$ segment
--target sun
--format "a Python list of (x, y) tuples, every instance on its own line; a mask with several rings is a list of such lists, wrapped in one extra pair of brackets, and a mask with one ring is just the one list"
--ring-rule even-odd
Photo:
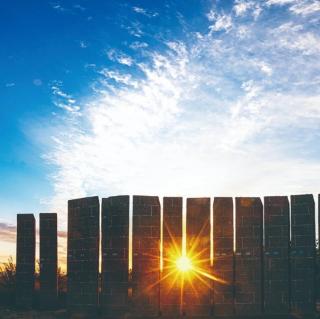
[(180, 256), (176, 261), (176, 266), (179, 271), (184, 272), (190, 271), (192, 268), (192, 263), (190, 259), (186, 256)]

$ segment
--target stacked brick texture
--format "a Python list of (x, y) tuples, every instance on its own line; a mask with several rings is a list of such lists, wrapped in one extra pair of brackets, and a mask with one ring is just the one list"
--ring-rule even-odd
[(67, 262), (68, 278), (68, 310), (71, 312), (88, 312), (92, 314), (97, 310), (98, 302), (99, 245), (99, 234), (100, 230), (99, 223), (99, 201), (98, 197), (86, 197), (88, 198), (77, 199), (68, 201), (68, 258)]
[(177, 273), (175, 261), (182, 253), (181, 249), (182, 245), (182, 197), (164, 197), (163, 200), (163, 265), (161, 285), (161, 304), (160, 306), (162, 315), (167, 316), (179, 316), (181, 312), (181, 277), (179, 273)]
[[(187, 216), (186, 220), (187, 240), (187, 255), (191, 257), (196, 256), (194, 263), (194, 267), (199, 268), (203, 271), (209, 274), (211, 273), (210, 260), (210, 198), (187, 198)], [(185, 313), (189, 316), (207, 316), (211, 314), (211, 292), (210, 281), (208, 278), (201, 276), (201, 281), (197, 276), (193, 270), (193, 277), (191, 280), (196, 281), (196, 285), (191, 281), (186, 280), (184, 283), (183, 300), (183, 308)]]
[(233, 287), (234, 287), (233, 242), (233, 199), (229, 197), (217, 197), (214, 199), (213, 210), (213, 236), (214, 248), (213, 271), (213, 275), (219, 280), (213, 281), (213, 288), (214, 294), (213, 298), (214, 306), (214, 316), (229, 316), (234, 314), (234, 301), (233, 296), (234, 292)]
[(132, 274), (133, 288), (133, 312), (139, 316), (154, 316), (159, 314), (160, 308), (159, 300), (160, 298), (160, 286), (159, 282), (160, 276), (160, 204), (158, 197), (150, 196), (133, 196), (133, 270)]
[(53, 213), (48, 213), (44, 214), (40, 214), (40, 289), (41, 307), (45, 309), (52, 308), (56, 307), (57, 297), (57, 214)]
[(263, 228), (262, 224), (263, 220), (263, 208), (260, 198), (246, 198), (236, 198), (236, 247), (235, 270), (235, 314), (244, 315), (248, 314), (255, 315), (261, 314), (262, 310), (262, 242)]
[(264, 197), (264, 222), (265, 236), (264, 271), (264, 309), (266, 314), (288, 314), (289, 310), (289, 239), (290, 234), (289, 219), (289, 202), (287, 197)]
[[(170, 275), (170, 267), (175, 267), (171, 254), (178, 256), (182, 245), (182, 197), (165, 197), (163, 201), (163, 269), (160, 273), (160, 234), (161, 224), (159, 198), (154, 196), (133, 196), (132, 282), (128, 276), (129, 252), (129, 196), (110, 197), (102, 200), (102, 284), (100, 304), (104, 314), (113, 318), (134, 315), (138, 317), (163, 316), (178, 317), (182, 312), (189, 316), (210, 316), (214, 310), (213, 316), (232, 316), (269, 314), (275, 315), (291, 313), (301, 317), (315, 312), (315, 206), (312, 194), (291, 196), (291, 219), (289, 220), (289, 202), (287, 197), (264, 197), (264, 246), (263, 241), (263, 208), (260, 198), (236, 198), (235, 229), (233, 234), (233, 198), (215, 197), (213, 205), (213, 242), (210, 241), (210, 198), (188, 198), (186, 210), (187, 254), (196, 257), (194, 267), (218, 278), (215, 282), (195, 273), (191, 282), (185, 281), (182, 294), (179, 280), (173, 284), (175, 277)], [(68, 201), (68, 309), (72, 312), (87, 312), (91, 315), (97, 310), (99, 295), (99, 200), (97, 196)], [(33, 214), (17, 214), (17, 245), (16, 302), (18, 307), (31, 308), (33, 303), (35, 260), (35, 220)], [(57, 267), (57, 214), (40, 214), (40, 277), (41, 301), (45, 307), (51, 307), (57, 291), (56, 271)], [(210, 247), (213, 243), (213, 268), (210, 264)], [(236, 244), (235, 253), (233, 247), (234, 239)], [(128, 292), (132, 286), (132, 297)], [(291, 247), (289, 244), (291, 226)]]
[(35, 263), (35, 219), (33, 214), (17, 214), (17, 235), (16, 258), (16, 303), (17, 307), (21, 308), (28, 309), (32, 308), (33, 302), (34, 285)]
[(102, 293), (100, 303), (105, 315), (112, 318), (122, 316), (128, 311), (128, 258), (129, 228), (129, 196), (116, 196), (102, 199)]
[(315, 311), (315, 244), (315, 203), (312, 195), (298, 195), (294, 196), (291, 196), (291, 221), (292, 225), (291, 229), (292, 233), (291, 244), (291, 312), (298, 315), (312, 313)]

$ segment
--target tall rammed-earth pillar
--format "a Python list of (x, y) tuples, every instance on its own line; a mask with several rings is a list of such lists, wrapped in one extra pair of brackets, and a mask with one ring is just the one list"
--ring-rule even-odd
[(187, 316), (209, 316), (212, 309), (211, 295), (212, 296), (210, 286), (212, 285), (212, 281), (202, 274), (204, 273), (211, 274), (210, 257), (210, 198), (187, 198), (186, 234), (187, 236), (187, 255), (191, 258), (193, 258), (193, 268), (198, 270), (192, 270), (191, 275), (191, 280), (186, 279), (184, 283), (183, 300), (183, 309)]
[(161, 286), (161, 312), (163, 316), (179, 317), (181, 310), (181, 293), (182, 295), (181, 286), (181, 274), (177, 273), (176, 261), (182, 254), (182, 197), (164, 197), (163, 200), (163, 264)]
[(133, 198), (133, 269), (132, 273), (133, 289), (133, 310), (135, 315), (143, 317), (158, 316), (160, 309), (160, 292), (159, 288), (160, 268), (160, 205), (159, 198), (155, 196), (135, 196)]
[(93, 315), (97, 309), (98, 303), (98, 285), (99, 263), (99, 201), (98, 197), (89, 197), (85, 198), (68, 200), (68, 252), (67, 261), (68, 283), (68, 310), (72, 313), (88, 313)]
[(17, 214), (17, 235), (16, 258), (16, 306), (20, 308), (31, 309), (33, 304), (34, 286), (35, 260), (35, 219), (33, 214)]
[(128, 272), (129, 238), (129, 196), (115, 196), (102, 199), (102, 292), (100, 300), (100, 304), (104, 315), (111, 318), (123, 317), (128, 310)]
[(56, 306), (57, 298), (57, 214), (53, 213), (41, 213), (40, 216), (40, 300), (41, 308), (45, 309), (52, 308)]
[(266, 314), (288, 314), (289, 310), (289, 237), (290, 233), (289, 220), (289, 202), (287, 196), (272, 196), (264, 198), (264, 215), (265, 237), (264, 273), (264, 310)]
[(231, 316), (234, 312), (234, 298), (233, 294), (234, 290), (234, 267), (233, 244), (233, 199), (230, 197), (215, 197), (213, 207), (213, 232), (214, 244), (213, 273), (216, 278), (213, 282), (214, 296), (213, 300), (214, 302), (214, 316)]
[(291, 229), (292, 233), (291, 240), (291, 254), (290, 258), (291, 264), (291, 312), (296, 315), (301, 316), (314, 313), (315, 311), (315, 226), (315, 205), (313, 195), (309, 194), (304, 195), (295, 195), (291, 196)]
[(263, 206), (260, 198), (252, 197), (241, 197), (236, 199), (236, 246), (235, 269), (235, 311), (236, 315), (257, 315), (261, 314), (263, 306), (262, 301), (262, 252), (263, 230)]

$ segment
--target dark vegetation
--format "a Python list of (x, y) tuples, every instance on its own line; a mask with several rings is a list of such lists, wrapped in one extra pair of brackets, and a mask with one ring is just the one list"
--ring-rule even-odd
[[(7, 308), (11, 309), (15, 308), (15, 288), (16, 270), (16, 266), (13, 261), (12, 257), (10, 257), (7, 262), (3, 263), (0, 267), (0, 308)], [(58, 289), (57, 308), (66, 308), (67, 275), (61, 271), (61, 268), (58, 268), (57, 274), (58, 284)], [(36, 264), (35, 281), (34, 302), (33, 309), (39, 309), (40, 307), (39, 297), (40, 293), (39, 270), (39, 261)]]

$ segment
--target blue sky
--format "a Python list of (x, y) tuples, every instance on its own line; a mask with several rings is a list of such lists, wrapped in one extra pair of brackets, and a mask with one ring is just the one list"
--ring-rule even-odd
[(0, 223), (14, 225), (17, 212), (58, 211), (61, 217), (61, 227), (65, 229), (66, 201), (70, 198), (96, 194), (103, 196), (130, 193), (172, 195), (212, 196), (216, 195), (243, 196), (284, 195), (319, 192), (320, 170), (319, 154), (320, 114), (320, 3), (314, 0), (160, 1), (23, 1), (13, 0), (0, 2), (0, 29), (1, 39), (0, 62), (0, 135)]

